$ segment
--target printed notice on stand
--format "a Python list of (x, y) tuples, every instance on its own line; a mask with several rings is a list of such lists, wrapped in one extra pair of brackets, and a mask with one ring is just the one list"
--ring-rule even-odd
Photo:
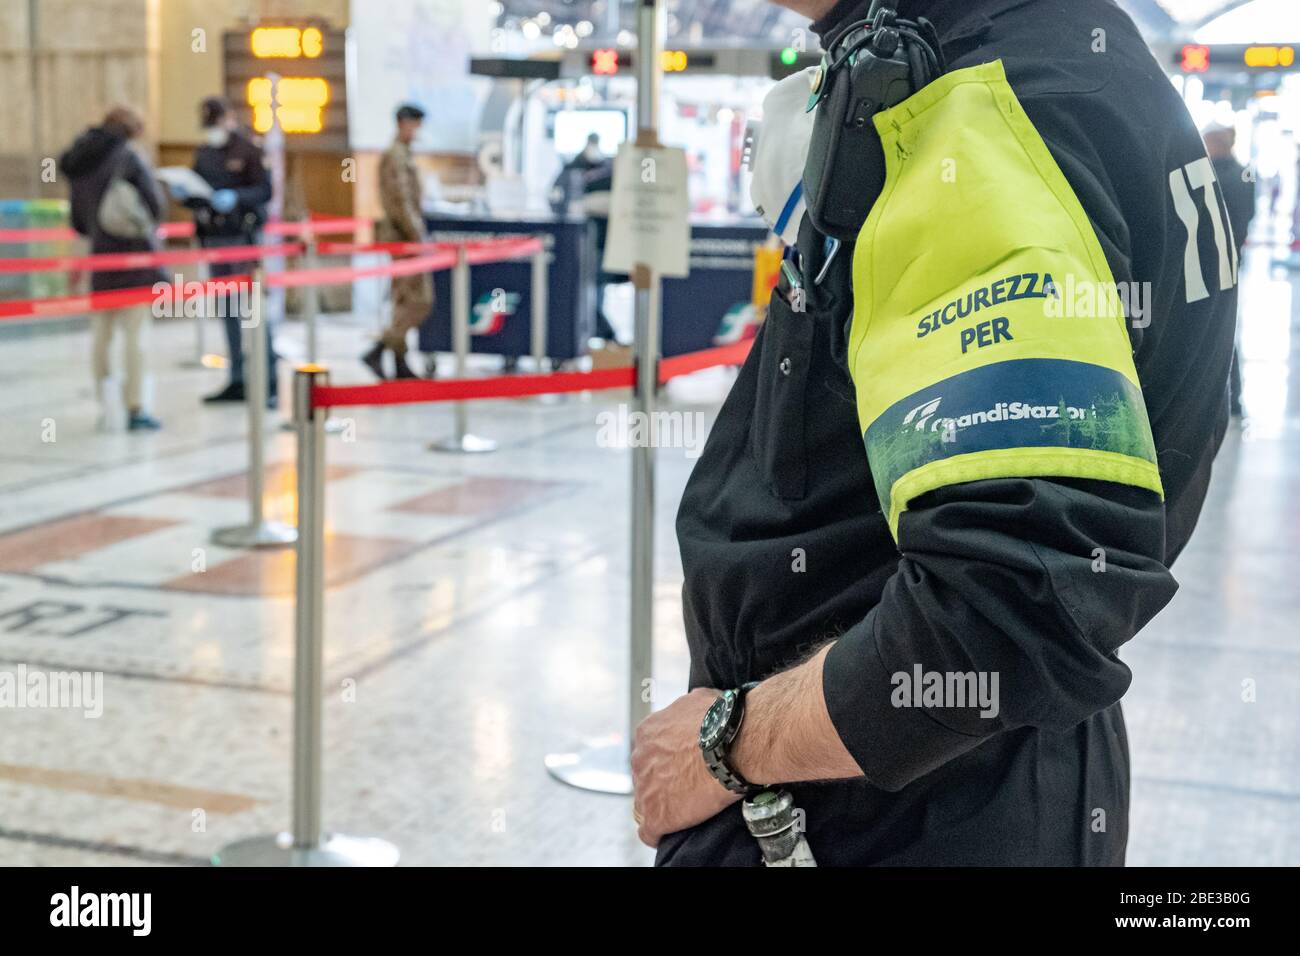
[(606, 272), (631, 273), (636, 265), (644, 265), (662, 276), (683, 277), (688, 276), (690, 235), (687, 163), (683, 149), (668, 147), (647, 147), (624, 143), (615, 157), (608, 230), (603, 265)]

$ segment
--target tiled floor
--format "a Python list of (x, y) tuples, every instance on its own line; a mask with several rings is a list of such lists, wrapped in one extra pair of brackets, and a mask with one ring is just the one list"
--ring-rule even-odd
[[(393, 840), (407, 863), (646, 864), (652, 855), (636, 842), (627, 800), (573, 791), (550, 780), (542, 764), (547, 751), (620, 729), (626, 692), (628, 462), (625, 452), (597, 446), (597, 415), (622, 399), (617, 395), (476, 404), (472, 427), (502, 443), (496, 455), (451, 458), (424, 447), (451, 427), (445, 406), (350, 410), (348, 435), (329, 439), (324, 809), (329, 828)], [(94, 720), (69, 710), (0, 710), (0, 864), (153, 864), (201, 862), (225, 842), (288, 825), (293, 562), (290, 552), (248, 554), (210, 544), (211, 530), (244, 521), (245, 418), (240, 408), (200, 407), (196, 397), (220, 384), (221, 372), (181, 368), (193, 349), (192, 330), (184, 323), (155, 329), (156, 405), (168, 428), (156, 435), (98, 434), (87, 375), (88, 333), (0, 337), (0, 666), (102, 671), (104, 715)], [(1131, 864), (1300, 864), (1300, 389), (1288, 378), (1300, 365), (1293, 276), (1269, 268), (1270, 249), (1259, 248), (1246, 272), (1243, 341), (1250, 421), (1228, 437), (1201, 528), (1175, 571), (1183, 587), (1173, 604), (1124, 653), (1136, 677), (1126, 701), (1134, 763)], [(672, 514), (693, 462), (681, 449), (659, 452), (655, 671), (668, 700), (685, 686), (686, 670)], [(292, 438), (273, 423), (267, 440), (267, 516), (291, 520), (294, 504)], [(321, 336), (338, 381), (365, 380), (356, 359), (368, 324), (334, 316)], [(678, 406), (712, 413), (730, 381), (717, 371), (679, 384), (669, 394)], [(281, 351), (293, 358), (302, 338), (293, 323), (280, 336)]]

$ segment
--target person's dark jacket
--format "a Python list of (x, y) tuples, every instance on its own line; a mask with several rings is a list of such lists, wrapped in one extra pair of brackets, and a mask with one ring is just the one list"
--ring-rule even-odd
[(190, 199), (184, 203), (194, 211), (197, 236), (201, 239), (244, 239), (251, 245), (267, 217), (266, 207), (272, 197), (272, 181), (264, 160), (263, 150), (241, 129), (232, 130), (225, 144), (219, 147), (205, 144), (197, 149), (193, 166), (194, 171), (210, 185), (214, 192), (226, 189), (234, 190), (238, 197), (236, 207), (228, 213), (217, 213), (206, 200)]
[[(106, 234), (99, 226), (97, 216), (100, 203), (115, 175), (119, 175), (136, 189), (155, 221), (160, 221), (163, 209), (163, 196), (147, 161), (123, 136), (99, 126), (85, 131), (59, 159), (59, 170), (69, 180), (72, 228), (90, 240), (92, 253), (144, 253), (160, 249), (157, 236), (137, 240), (120, 238)], [(163, 270), (156, 268), (93, 272), (91, 285), (92, 291), (106, 291), (152, 285), (166, 279)]]
[(1239, 250), (1244, 246), (1248, 238), (1249, 228), (1256, 212), (1256, 186), (1244, 167), (1232, 157), (1227, 157), (1213, 160), (1213, 166), (1223, 194), (1235, 240)]
[[(899, 12), (934, 20), (951, 71), (1001, 60), (1014, 93), (1090, 222), (1115, 281), (1151, 284), (1150, 323), (1126, 326), (1165, 494), (1106, 480), (1025, 476), (952, 483), (912, 499), (893, 538), (873, 483), (845, 353), (853, 311), (852, 248), (841, 249), (819, 284), (827, 246), (805, 218), (797, 247), (807, 300), (793, 308), (781, 290), (693, 470), (677, 516), (691, 687), (734, 688), (789, 668), (832, 639), (822, 680), (830, 719), (864, 775), (857, 779), (788, 786), (805, 815), (807, 840), (820, 865), (1122, 865), (1128, 839), (1129, 759), (1120, 701), (1132, 678), (1118, 651), (1166, 605), (1177, 587), (1170, 569), (1195, 528), (1228, 418), (1227, 382), (1236, 312), (1235, 272), (1225, 267), (1222, 197), (1213, 187), (1195, 190), (1196, 216), (1184, 203), (1188, 168), (1198, 180), (1207, 156), (1196, 127), (1130, 19), (1111, 0), (905, 0)], [(735, 805), (701, 825), (666, 837), (659, 846), (659, 865), (759, 865), (759, 850)], [(961, 708), (895, 706), (893, 677), (924, 672), (1000, 674), (1000, 712), (986, 721)], [(961, 230), (975, 250), (988, 240), (984, 222), (968, 218), (916, 227)], [(842, 12), (864, 17), (869, 2), (841, 2)], [(955, 126), (953, 138), (994, 134)]]

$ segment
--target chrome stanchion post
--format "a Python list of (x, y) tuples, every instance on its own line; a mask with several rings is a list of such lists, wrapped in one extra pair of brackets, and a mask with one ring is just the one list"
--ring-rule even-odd
[[(651, 685), (653, 638), (653, 563), (655, 495), (655, 450), (653, 442), (643, 441), (632, 449), (631, 504), (631, 568), (629, 729), (633, 729), (651, 713), (650, 695), (646, 692)], [(635, 413), (642, 422), (654, 421), (659, 361), (659, 290), (657, 278), (649, 268), (638, 265), (633, 276), (636, 292), (635, 315)]]
[[(301, 285), (304, 333), (304, 345), (307, 364), (316, 365), (319, 361), (318, 321), (320, 310), (320, 288), (316, 282)], [(316, 236), (312, 229), (310, 219), (303, 219), (300, 240), (304, 245), (303, 260), (303, 269), (309, 272), (315, 270), (319, 264)], [(342, 432), (345, 426), (341, 420), (331, 418), (326, 420), (326, 433), (335, 434)], [(283, 430), (291, 430), (295, 427), (293, 421), (289, 420), (284, 423)]]
[[(531, 300), (530, 350), (536, 373), (542, 373), (548, 357), (549, 260), (544, 237), (538, 237), (544, 245), (531, 256)], [(545, 405), (560, 404), (565, 398), (560, 394), (545, 394), (537, 397), (538, 402)]]
[(394, 866), (400, 855), (396, 847), (380, 839), (321, 833), (322, 745), (325, 440), (326, 409), (313, 407), (312, 389), (326, 382), (327, 372), (318, 365), (305, 365), (296, 370), (293, 393), (293, 420), (298, 433), (297, 476), (299, 540), (297, 548), (295, 633), (292, 832), (253, 837), (227, 846), (214, 855), (213, 864), (231, 866)]
[[(632, 448), (630, 553), (631, 561), (628, 729), (624, 735), (611, 737), (568, 752), (547, 754), (545, 761), (548, 771), (560, 781), (581, 789), (624, 795), (633, 793), (629, 754), (635, 727), (651, 712), (653, 620), (654, 444), (647, 440)], [(653, 420), (658, 374), (660, 286), (658, 276), (647, 265), (637, 265), (632, 272), (636, 295), (635, 324), (635, 412), (648, 422)], [(638, 9), (637, 95), (638, 125), (637, 145), (658, 146), (659, 87), (662, 67), (663, 8), (659, 0), (641, 0)]]
[[(470, 347), (469, 316), (470, 312), (470, 273), (466, 246), (463, 242), (457, 245), (457, 259), (451, 277), (451, 314), (453, 349), (455, 353), (455, 377), (461, 379), (465, 378)], [(466, 453), (483, 453), (495, 451), (498, 445), (494, 440), (470, 434), (467, 423), (467, 403), (462, 400), (454, 403), (454, 432), (451, 437), (430, 443), (430, 450), (445, 452)]]
[(252, 276), (251, 313), (244, 329), (245, 350), (249, 358), (245, 379), (245, 394), (248, 411), (249, 443), (249, 461), (247, 475), (250, 515), (249, 524), (218, 529), (211, 536), (215, 544), (235, 548), (258, 548), (281, 547), (293, 544), (298, 536), (296, 530), (280, 522), (266, 521), (264, 517), (264, 457), (268, 362), (267, 350), (269, 333), (265, 325), (263, 293), (263, 271), (259, 265)]
[[(315, 282), (303, 286), (304, 329), (307, 358), (307, 364), (315, 365), (319, 360), (317, 323), (319, 310), (319, 288)], [(316, 239), (309, 227), (304, 230), (304, 269), (311, 271), (315, 269), (318, 263), (316, 243)]]
[(531, 313), (530, 346), (536, 372), (541, 373), (547, 356), (548, 338), (548, 316), (549, 294), (548, 255), (544, 245), (531, 256)]

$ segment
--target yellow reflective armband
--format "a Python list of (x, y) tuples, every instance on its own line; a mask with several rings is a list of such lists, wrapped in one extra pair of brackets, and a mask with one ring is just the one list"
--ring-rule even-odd
[(855, 303), (848, 358), (875, 488), (896, 539), (900, 514), (922, 493), (961, 482), (1005, 477), (1065, 477), (1099, 479), (1142, 487), (1163, 495), (1152, 434), (1133, 360), (1120, 294), (1092, 224), (1009, 84), (1001, 61), (950, 73), (875, 119), (886, 153), (887, 183), (860, 234), (852, 264)]

